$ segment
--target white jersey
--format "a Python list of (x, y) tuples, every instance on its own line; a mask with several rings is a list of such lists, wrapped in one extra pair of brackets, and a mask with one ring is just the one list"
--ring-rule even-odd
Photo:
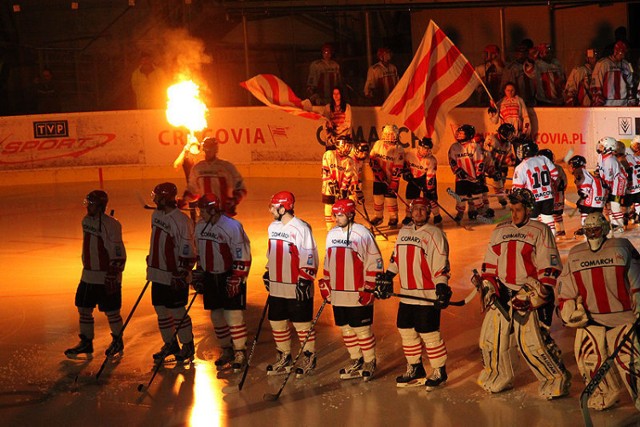
[(410, 150), (405, 153), (405, 165), (410, 171), (412, 176), (417, 179), (425, 176), (426, 188), (428, 190), (434, 190), (436, 186), (437, 159), (431, 154), (424, 157), (420, 156), (416, 150)]
[[(83, 265), (81, 280), (87, 283), (98, 284), (103, 284), (108, 270), (111, 265), (117, 265), (121, 271), (126, 261), (126, 253), (124, 244), (122, 240), (122, 233), (121, 226), (118, 220), (101, 212), (97, 218), (87, 215), (82, 219), (83, 239), (82, 261)], [(121, 281), (121, 272), (117, 278)]]
[(349, 156), (342, 156), (335, 150), (329, 150), (324, 153), (322, 161), (322, 194), (329, 196), (337, 196), (332, 191), (333, 188), (337, 191), (347, 191), (357, 186), (358, 176), (355, 167), (354, 160)]
[(604, 185), (604, 183), (599, 176), (594, 176), (584, 168), (583, 169), (582, 177), (575, 180), (578, 193), (580, 197), (579, 204), (586, 207), (597, 208), (604, 208), (608, 199), (608, 192)]
[(331, 291), (331, 302), (333, 306), (354, 307), (360, 306), (359, 299), (359, 292), (365, 289), (374, 289), (376, 274), (383, 272), (383, 264), (380, 251), (371, 232), (365, 227), (356, 223), (352, 223), (347, 232), (340, 227), (335, 227), (328, 232), (326, 240), (326, 252), (324, 262), (323, 278), (328, 280)]
[(553, 199), (554, 195), (553, 185), (558, 178), (558, 171), (555, 165), (547, 158), (543, 156), (538, 155), (526, 158), (515, 168), (512, 183), (512, 188), (527, 188), (534, 194), (536, 202)]
[[(427, 224), (417, 228), (412, 224), (402, 228), (398, 235), (388, 268), (389, 271), (398, 275), (403, 294), (424, 298), (436, 299), (435, 285), (442, 283), (446, 285), (450, 277), (449, 252), (449, 246), (445, 233), (437, 227)], [(401, 298), (402, 303), (414, 305), (434, 305), (427, 302)]]
[(370, 152), (369, 159), (370, 164), (374, 177), (374, 182), (380, 182), (389, 183), (393, 181), (399, 181), (403, 169), (405, 156), (404, 149), (399, 143), (387, 143), (382, 140), (378, 140), (373, 146)]
[(563, 92), (566, 80), (564, 72), (558, 60), (554, 57), (550, 62), (540, 59), (536, 60), (535, 64), (536, 84), (536, 99), (541, 102), (548, 104), (560, 105), (564, 104)]
[(490, 134), (485, 138), (484, 145), (485, 152), (488, 153), (488, 162), (487, 160), (485, 169), (488, 174), (492, 174), (515, 163), (514, 162), (511, 144), (508, 140), (503, 140), (496, 135), (498, 134)]
[(210, 161), (204, 160), (197, 163), (191, 171), (188, 181), (188, 189), (196, 197), (209, 193), (216, 194), (221, 200), (222, 205), (225, 206), (227, 200), (235, 198), (238, 201), (246, 195), (246, 188), (242, 177), (233, 164), (227, 161), (217, 158)]
[(587, 242), (580, 243), (571, 249), (559, 280), (559, 291), (558, 296), (560, 307), (568, 300), (581, 296), (585, 309), (594, 321), (605, 326), (612, 327), (620, 325), (633, 323), (636, 317), (633, 312), (633, 293), (640, 291), (640, 256), (629, 240), (625, 238), (606, 239), (601, 248), (596, 252), (591, 251)]
[(530, 124), (530, 120), (525, 102), (522, 98), (516, 95), (512, 98), (508, 98), (504, 97), (495, 104), (499, 114), (494, 114), (490, 115), (490, 120), (494, 123), (505, 123), (512, 124), (516, 130), (516, 135), (529, 132), (531, 128)]
[(627, 188), (627, 192), (630, 194), (640, 193), (640, 156), (636, 155), (632, 153), (627, 153), (626, 158), (630, 168), (630, 174)]
[(149, 254), (147, 260), (147, 279), (153, 282), (167, 285), (171, 284), (173, 275), (178, 272), (179, 268), (191, 270), (197, 258), (194, 236), (194, 224), (188, 216), (176, 208), (167, 213), (156, 209), (152, 215), (152, 229)]
[(307, 86), (311, 92), (318, 95), (319, 99), (316, 105), (328, 103), (331, 98), (333, 88), (341, 83), (341, 78), (340, 67), (338, 63), (331, 59), (328, 60), (321, 59), (313, 61), (310, 65)]
[(269, 237), (266, 267), (269, 273), (270, 287), (270, 295), (283, 298), (296, 299), (295, 291), (299, 278), (313, 281), (318, 268), (318, 255), (316, 243), (309, 224), (294, 216), (290, 221), (285, 224), (280, 221), (274, 221), (269, 225), (268, 232)]
[(484, 177), (485, 167), (485, 159), (486, 153), (481, 145), (472, 140), (468, 141), (462, 142), (455, 141), (450, 147), (448, 153), (449, 163), (452, 171), (456, 177), (456, 182), (461, 180), (457, 174), (458, 170), (462, 170), (467, 176), (466, 180), (475, 182), (479, 178)]
[(244, 277), (248, 275), (251, 264), (251, 258), (250, 241), (241, 224), (236, 219), (221, 215), (214, 225), (201, 219), (195, 226), (195, 234), (198, 251), (198, 265), (206, 272), (217, 274), (230, 272), (236, 276)]
[(591, 94), (590, 89), (592, 77), (592, 69), (588, 64), (584, 64), (573, 69), (567, 79), (564, 91), (565, 105), (587, 107), (592, 105)]
[(395, 65), (390, 63), (386, 65), (381, 62), (379, 62), (370, 66), (367, 72), (367, 76), (364, 88), (364, 96), (374, 98), (374, 103), (378, 105), (382, 104), (397, 84), (399, 79), (397, 69)]
[(531, 277), (548, 286), (555, 286), (557, 278), (561, 271), (562, 267), (559, 253), (557, 249), (554, 237), (549, 227), (545, 224), (537, 221), (530, 220), (520, 228), (509, 222), (499, 224), (493, 232), (486, 252), (482, 269), (482, 277), (498, 277), (502, 283), (517, 292), (526, 281), (526, 277)]
[(616, 196), (621, 196), (625, 194), (627, 183), (627, 177), (625, 172), (613, 153), (606, 153), (601, 156), (597, 166), (597, 170), (600, 176), (608, 188), (611, 195)]
[(594, 68), (591, 82), (592, 106), (626, 106), (628, 103), (628, 99), (635, 96), (633, 88), (633, 70), (631, 64), (625, 60), (618, 62), (614, 61), (611, 56), (598, 60)]

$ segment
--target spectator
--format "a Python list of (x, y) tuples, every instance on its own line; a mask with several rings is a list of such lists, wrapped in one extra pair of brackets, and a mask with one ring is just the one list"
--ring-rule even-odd
[(516, 88), (517, 93), (521, 96), (527, 106), (535, 106), (535, 63), (529, 56), (530, 47), (523, 41), (516, 49), (514, 56), (514, 61), (507, 64), (503, 72), (502, 77), (501, 84), (504, 89), (508, 81)]
[(542, 106), (558, 106), (564, 104), (563, 91), (566, 81), (566, 77), (562, 67), (558, 59), (554, 57), (550, 44), (546, 43), (542, 43), (537, 46), (538, 55), (535, 64), (536, 92), (536, 97), (537, 105)]
[(631, 65), (625, 58), (628, 51), (628, 45), (622, 41), (618, 41), (615, 45), (612, 54), (599, 60), (595, 65), (592, 76), (591, 86), (592, 106), (620, 106), (637, 105), (636, 93), (633, 84), (633, 71)]
[(378, 63), (374, 64), (368, 69), (366, 82), (364, 88), (364, 96), (371, 100), (371, 105), (382, 105), (399, 80), (398, 73), (396, 66), (390, 62), (392, 55), (392, 51), (388, 48), (382, 47), (377, 50)]
[(53, 78), (53, 74), (50, 70), (46, 68), (42, 70), (40, 77), (36, 78), (34, 84), (34, 88), (37, 106), (37, 113), (53, 113), (60, 112), (60, 105), (57, 88)]
[(324, 105), (330, 101), (333, 88), (341, 83), (341, 78), (340, 67), (338, 63), (332, 59), (334, 54), (334, 47), (329, 43), (324, 43), (321, 49), (322, 55), (322, 59), (316, 60), (311, 63), (307, 83), (307, 94), (313, 105)]
[[(475, 67), (477, 73), (484, 83), (491, 96), (494, 100), (500, 98), (500, 88), (503, 71), (505, 66), (504, 63), (500, 57), (500, 50), (498, 46), (494, 44), (489, 44), (484, 49), (484, 63)], [(489, 101), (485, 88), (480, 84), (477, 89), (477, 93), (479, 105), (486, 105)]]
[(586, 107), (591, 106), (592, 102), (590, 90), (593, 69), (596, 63), (598, 53), (595, 49), (591, 48), (586, 50), (586, 60), (585, 64), (575, 67), (569, 75), (564, 91), (565, 106), (579, 106)]

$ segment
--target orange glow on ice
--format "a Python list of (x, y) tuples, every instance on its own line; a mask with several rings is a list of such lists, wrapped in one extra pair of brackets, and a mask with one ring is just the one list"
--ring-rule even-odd
[(189, 425), (192, 427), (217, 427), (222, 425), (222, 406), (223, 396), (220, 388), (216, 387), (217, 383), (215, 375), (212, 371), (211, 363), (197, 363), (195, 369), (194, 392), (194, 403), (190, 414)]

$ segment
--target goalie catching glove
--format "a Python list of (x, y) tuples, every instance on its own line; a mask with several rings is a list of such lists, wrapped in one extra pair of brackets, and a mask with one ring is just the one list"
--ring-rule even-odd
[(516, 310), (521, 311), (535, 310), (545, 304), (550, 293), (546, 287), (536, 279), (528, 276), (522, 287), (516, 294), (512, 300), (512, 305)]
[(582, 303), (582, 297), (578, 296), (575, 300), (566, 300), (564, 303), (560, 312), (560, 315), (566, 326), (576, 328), (581, 328), (586, 326), (589, 320), (585, 309)]
[(374, 293), (375, 297), (379, 299), (387, 299), (391, 297), (393, 292), (393, 279), (396, 274), (389, 271), (383, 273), (381, 272), (376, 274), (375, 286)]

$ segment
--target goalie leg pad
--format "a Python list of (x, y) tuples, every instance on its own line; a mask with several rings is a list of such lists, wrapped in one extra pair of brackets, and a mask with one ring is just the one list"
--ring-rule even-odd
[[(578, 369), (585, 384), (589, 383), (608, 355), (606, 344), (606, 329), (601, 326), (590, 325), (584, 328), (578, 328), (576, 334), (574, 345), (574, 351)], [(610, 370), (600, 383), (588, 400), (588, 407), (597, 410), (604, 410), (614, 405), (618, 398), (622, 387), (618, 374), (615, 370)]]
[(495, 393), (511, 388), (514, 375), (509, 352), (510, 332), (510, 326), (508, 321), (500, 314), (498, 310), (488, 310), (484, 318), (480, 335), (480, 347), (483, 359), (483, 368), (476, 382), (487, 391)]
[(541, 325), (536, 311), (514, 312), (514, 332), (519, 350), (525, 361), (541, 383), (539, 389), (539, 394), (546, 399), (551, 399), (568, 395), (571, 375), (566, 369), (561, 359), (561, 352), (549, 334), (547, 328)]
[(420, 334), (425, 344), (426, 352), (432, 368), (436, 369), (445, 366), (447, 358), (447, 352), (444, 341), (441, 337), (440, 331), (433, 331), (435, 332), (422, 333)]
[[(639, 407), (638, 394), (640, 383), (640, 379), (638, 375), (640, 351), (637, 336), (633, 336), (633, 338), (625, 341), (621, 349), (618, 353), (614, 361), (619, 377), (629, 393), (636, 406)], [(607, 351), (609, 355), (620, 344), (624, 336), (632, 326), (632, 324), (624, 324), (611, 329), (606, 332)]]
[(398, 328), (401, 337), (403, 349), (403, 352), (406, 358), (408, 364), (413, 365), (421, 362), (422, 348), (422, 341), (419, 336), (415, 329), (411, 328)]

